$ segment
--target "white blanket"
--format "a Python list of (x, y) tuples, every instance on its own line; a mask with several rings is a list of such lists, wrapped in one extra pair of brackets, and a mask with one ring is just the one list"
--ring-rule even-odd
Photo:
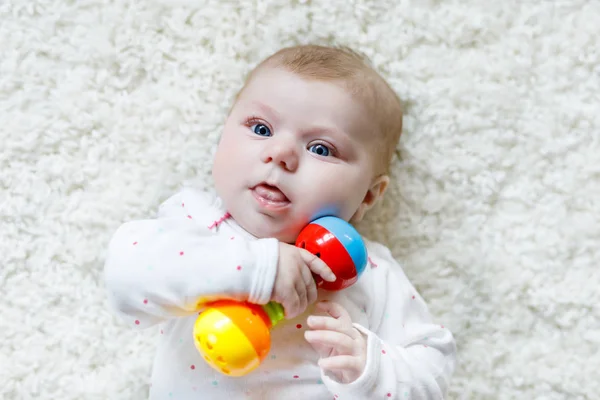
[(153, 217), (159, 203), (186, 182), (209, 190), (212, 153), (231, 99), (250, 67), (281, 46), (307, 42), (347, 44), (367, 54), (406, 102), (406, 122), (389, 196), (360, 228), (369, 237), (389, 245), (440, 321), (455, 333), (461, 362), (451, 385), (450, 399), (591, 399), (600, 397), (600, 306), (600, 2), (594, 0), (460, 1), (336, 1), (322, 0), (288, 1), (14, 0), (2, 0), (0, 10), (0, 399), (145, 399), (157, 332), (133, 333), (113, 317), (106, 308), (102, 277), (104, 251), (111, 234), (123, 220)]

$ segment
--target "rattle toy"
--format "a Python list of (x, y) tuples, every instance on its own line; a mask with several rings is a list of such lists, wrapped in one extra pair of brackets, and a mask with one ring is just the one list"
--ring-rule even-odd
[[(225, 375), (234, 376), (244, 376), (259, 366), (269, 352), (271, 343), (270, 336), (270, 329), (285, 317), (282, 305), (273, 301), (263, 305), (231, 300), (218, 300), (208, 304), (207, 309), (200, 314), (194, 325), (193, 334), (196, 347), (208, 364)], [(326, 216), (314, 220), (301, 231), (294, 245), (305, 249), (321, 258), (330, 268), (337, 278), (332, 282), (325, 281), (319, 276), (315, 276), (317, 286), (326, 290), (336, 291), (348, 287), (356, 282), (364, 270), (367, 262), (367, 254), (365, 245), (359, 233), (348, 222), (336, 217)]]

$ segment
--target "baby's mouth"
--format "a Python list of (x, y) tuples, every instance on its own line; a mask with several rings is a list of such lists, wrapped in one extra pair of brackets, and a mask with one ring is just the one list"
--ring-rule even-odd
[(287, 209), (291, 202), (287, 196), (277, 187), (263, 182), (251, 189), (252, 194), (260, 206), (261, 208), (274, 212), (279, 212)]
[(265, 183), (262, 183), (254, 187), (254, 191), (257, 195), (270, 202), (277, 203), (289, 203), (290, 201), (284, 193), (280, 189), (275, 186), (270, 185)]

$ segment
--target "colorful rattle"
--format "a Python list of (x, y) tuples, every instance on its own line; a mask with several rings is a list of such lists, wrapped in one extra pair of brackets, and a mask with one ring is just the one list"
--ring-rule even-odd
[[(209, 303), (206, 310), (201, 313), (194, 325), (193, 334), (196, 347), (210, 366), (224, 374), (231, 376), (243, 376), (258, 367), (270, 351), (270, 329), (285, 317), (282, 305), (276, 302), (260, 305), (230, 300), (219, 300)], [(367, 253), (365, 245), (359, 233), (347, 222), (337, 217), (327, 216), (314, 220), (302, 230), (297, 239), (295, 245), (305, 249), (321, 258), (331, 269), (336, 276), (336, 280), (332, 282), (325, 281), (319, 276), (315, 277), (317, 287), (333, 291), (341, 290), (355, 283), (363, 272), (367, 262)]]

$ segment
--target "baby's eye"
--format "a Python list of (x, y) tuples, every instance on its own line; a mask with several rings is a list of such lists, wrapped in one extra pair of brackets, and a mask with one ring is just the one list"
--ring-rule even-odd
[(310, 151), (319, 155), (324, 156), (328, 156), (331, 154), (331, 150), (326, 146), (322, 144), (316, 144), (309, 147), (309, 151)]
[(271, 134), (270, 130), (266, 125), (262, 124), (255, 124), (250, 127), (250, 129), (256, 134), (262, 136), (267, 136), (265, 137), (271, 136)]

